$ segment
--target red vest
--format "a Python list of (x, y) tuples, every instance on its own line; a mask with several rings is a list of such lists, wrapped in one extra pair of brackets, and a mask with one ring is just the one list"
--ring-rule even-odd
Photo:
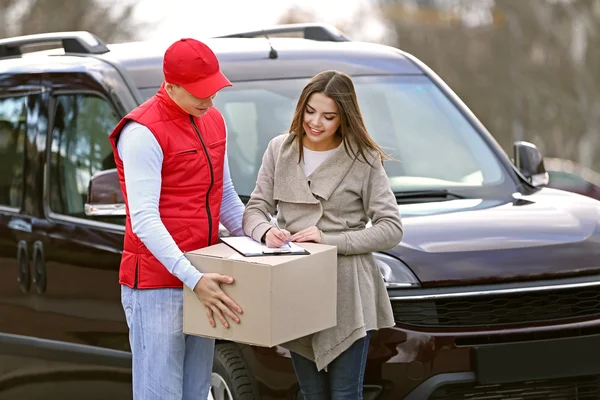
[(157, 140), (163, 152), (162, 183), (159, 204), (160, 218), (182, 252), (186, 252), (218, 243), (218, 236), (223, 184), (223, 171), (226, 137), (225, 125), (219, 110), (212, 108), (201, 118), (193, 117), (185, 112), (171, 100), (162, 86), (158, 93), (143, 104), (132, 111), (121, 120), (109, 137), (113, 150), (126, 207), (126, 227), (122, 257), (120, 267), (119, 282), (133, 288), (182, 288), (182, 282), (168, 271), (150, 252), (138, 237), (133, 233), (123, 171), (123, 164), (118, 154), (117, 143), (119, 135), (124, 125), (131, 119), (149, 128)]

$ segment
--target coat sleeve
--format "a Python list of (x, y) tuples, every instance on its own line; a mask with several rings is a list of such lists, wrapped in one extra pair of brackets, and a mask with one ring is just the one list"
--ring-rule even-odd
[(371, 227), (358, 231), (348, 231), (334, 234), (322, 233), (322, 243), (337, 246), (339, 254), (348, 255), (362, 254), (391, 249), (401, 241), (403, 236), (403, 229), (396, 199), (390, 187), (387, 176), (382, 164), (377, 156), (370, 161), (372, 166), (368, 170), (368, 174), (363, 184), (362, 193), (362, 199), (364, 208), (371, 221)]
[(274, 185), (275, 165), (279, 148), (281, 147), (281, 136), (273, 139), (269, 144), (263, 156), (261, 167), (260, 167), (255, 188), (252, 193), (243, 214), (242, 223), (242, 228), (245, 234), (260, 242), (265, 233), (272, 227), (269, 222), (268, 214), (275, 215), (277, 204), (273, 197), (274, 189)]

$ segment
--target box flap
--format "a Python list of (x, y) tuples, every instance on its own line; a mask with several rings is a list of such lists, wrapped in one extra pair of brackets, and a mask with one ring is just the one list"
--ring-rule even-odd
[[(256, 257), (245, 257), (230, 247), (223, 243), (220, 243), (215, 245), (187, 252), (185, 254), (197, 255), (236, 260), (249, 263), (274, 266), (284, 264), (298, 259), (304, 257), (309, 257), (306, 255), (280, 255)], [(331, 246), (312, 243), (298, 243), (298, 245), (308, 250), (311, 254), (322, 252), (335, 247)]]

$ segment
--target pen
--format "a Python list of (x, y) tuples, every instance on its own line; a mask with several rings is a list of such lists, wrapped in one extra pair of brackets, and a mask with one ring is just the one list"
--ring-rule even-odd
[[(269, 213), (267, 213), (268, 217), (270, 220), (270, 224), (276, 228), (279, 232), (283, 234), (283, 233), (279, 227), (278, 224), (277, 219), (274, 217)], [(285, 244), (289, 247), (291, 248), (289, 241), (285, 241)]]

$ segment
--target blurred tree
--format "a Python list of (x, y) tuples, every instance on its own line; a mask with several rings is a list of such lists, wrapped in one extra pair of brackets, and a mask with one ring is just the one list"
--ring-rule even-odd
[[(356, 14), (352, 16), (347, 20), (338, 21), (335, 25), (335, 27), (352, 38), (359, 40), (363, 39), (368, 40), (365, 36), (363, 30), (364, 26), (367, 21), (369, 14), (363, 10), (359, 10)], [(303, 23), (320, 22), (315, 13), (299, 6), (292, 6), (278, 18), (276, 24), (288, 24)]]
[(513, 140), (528, 140), (537, 144), (547, 156), (567, 158), (577, 161), (585, 166), (600, 170), (600, 4), (600, 0), (375, 0), (382, 18), (387, 22), (391, 32), (389, 43), (417, 56), (435, 70), (465, 101), (486, 125), (505, 149), (511, 154)]
[(128, 1), (117, 3), (113, 1), (87, 0), (0, 0), (0, 38), (37, 33), (83, 30), (91, 32), (95, 34), (107, 43), (111, 43), (135, 39), (141, 25), (132, 23), (131, 18), (135, 7), (135, 3)]
[(314, 13), (296, 5), (294, 5), (286, 10), (278, 19), (277, 24), (287, 24), (316, 22), (316, 17)]

